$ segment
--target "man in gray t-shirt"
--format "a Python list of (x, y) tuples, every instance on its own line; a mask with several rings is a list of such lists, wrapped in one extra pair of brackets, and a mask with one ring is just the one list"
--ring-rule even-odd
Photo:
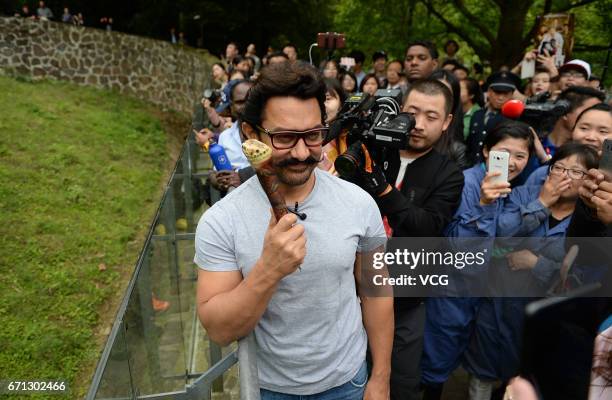
[[(322, 143), (326, 129), (322, 126), (325, 86), (314, 68), (302, 63), (282, 63), (265, 68), (249, 93), (242, 118), (241, 129), (247, 137), (261, 140), (272, 148), (272, 162), (286, 203), (297, 206), (301, 219), (290, 213), (277, 221), (271, 216), (270, 203), (257, 178), (253, 177), (208, 210), (201, 219), (196, 232), (196, 264), (200, 267), (198, 279), (198, 314), (211, 339), (224, 345), (255, 331), (262, 399), (331, 394), (346, 399), (382, 399), (387, 399), (389, 390), (390, 358), (393, 334), (393, 302), (391, 297), (357, 297), (360, 278), (359, 254), (371, 251), (386, 240), (379, 210), (372, 198), (360, 188), (315, 168), (322, 153)], [(372, 355), (372, 372), (368, 385), (365, 364), (366, 340)]]

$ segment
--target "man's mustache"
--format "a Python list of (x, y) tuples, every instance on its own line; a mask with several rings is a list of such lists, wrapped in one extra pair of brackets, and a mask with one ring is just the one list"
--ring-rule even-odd
[(295, 158), (290, 158), (283, 160), (282, 160), (277, 163), (276, 162), (276, 167), (280, 167), (280, 168), (289, 166), (308, 165), (316, 165), (320, 161), (311, 156), (310, 156), (304, 160), (299, 160)]

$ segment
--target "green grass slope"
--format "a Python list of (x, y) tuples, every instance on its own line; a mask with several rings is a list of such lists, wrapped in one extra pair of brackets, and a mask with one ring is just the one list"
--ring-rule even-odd
[(109, 302), (116, 305), (140, 251), (142, 233), (148, 227), (161, 195), (161, 183), (169, 162), (167, 147), (168, 138), (152, 106), (113, 93), (56, 82), (34, 83), (0, 76), (0, 378), (5, 379), (67, 379), (73, 389), (70, 398), (83, 397), (90, 375), (82, 377), (84, 368), (91, 372), (102, 348), (96, 328), (110, 323), (116, 309), (106, 308), (106, 315), (99, 316)]

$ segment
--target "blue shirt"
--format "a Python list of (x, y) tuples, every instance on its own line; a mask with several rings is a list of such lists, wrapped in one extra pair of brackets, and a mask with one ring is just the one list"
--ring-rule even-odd
[(250, 165), (242, 150), (242, 144), (237, 120), (232, 125), (232, 126), (221, 133), (218, 140), (218, 144), (223, 147), (229, 160), (234, 169), (242, 169), (247, 167)]

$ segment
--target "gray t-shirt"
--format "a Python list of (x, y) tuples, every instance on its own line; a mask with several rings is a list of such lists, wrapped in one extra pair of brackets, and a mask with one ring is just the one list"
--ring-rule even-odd
[[(367, 338), (362, 321), (353, 272), (356, 253), (384, 242), (385, 234), (380, 213), (373, 199), (359, 187), (315, 168), (316, 180), (313, 190), (299, 207), (299, 212), (307, 213), (307, 219), (298, 222), (304, 226), (307, 239), (307, 253), (301, 269), (283, 278), (255, 329), (260, 386), (265, 389), (289, 394), (304, 395), (319, 393), (347, 382), (357, 373), (365, 358)], [(257, 178), (253, 177), (217, 203), (203, 215), (197, 227), (195, 243), (196, 247), (195, 264), (208, 271), (240, 271), (245, 278), (261, 255), (264, 237), (270, 218), (270, 204)]]

